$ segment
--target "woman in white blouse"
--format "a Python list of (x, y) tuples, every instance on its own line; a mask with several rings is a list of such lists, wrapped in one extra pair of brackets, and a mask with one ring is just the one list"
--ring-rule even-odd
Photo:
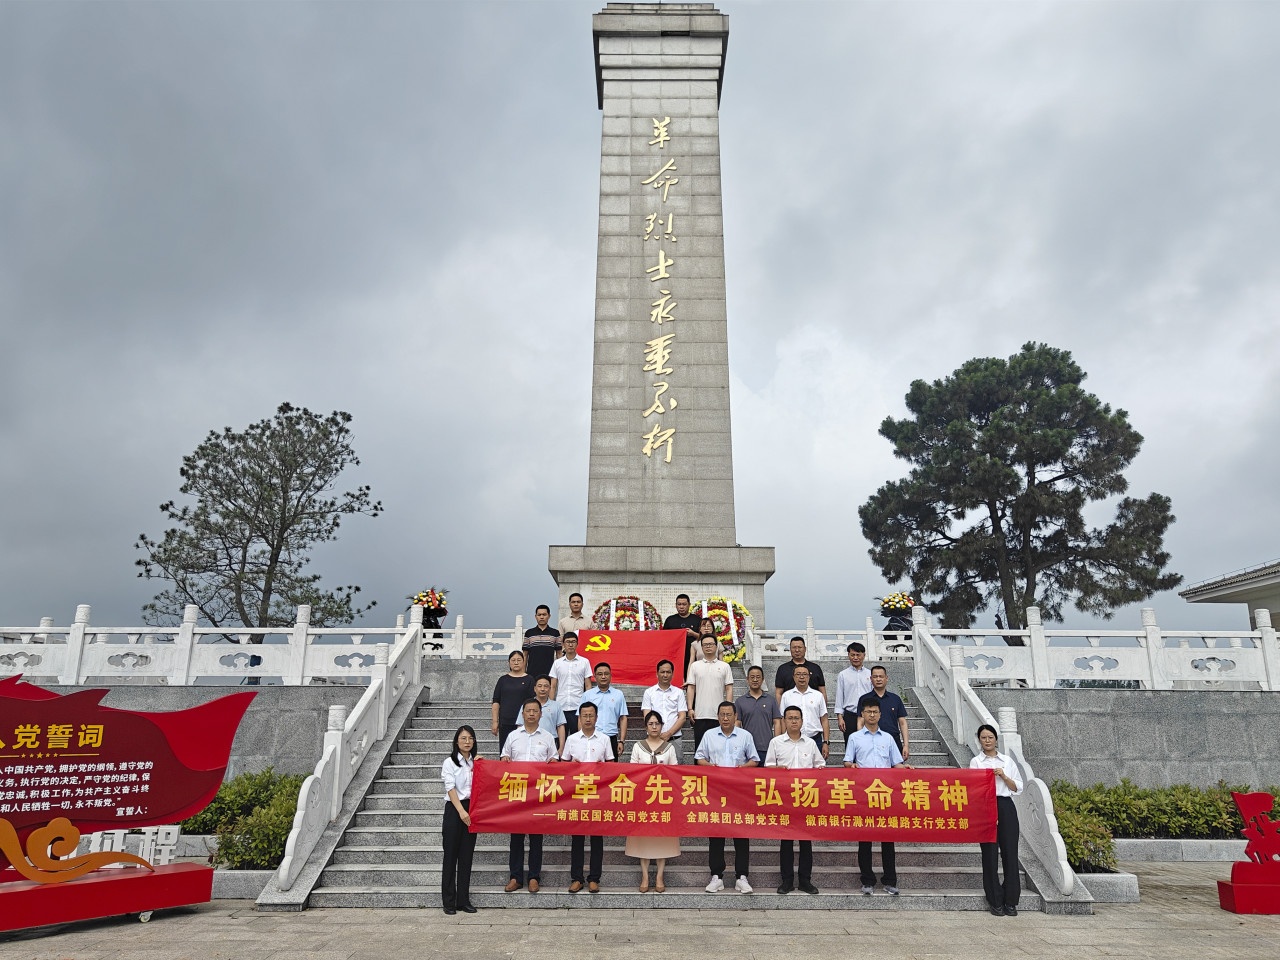
[[(1017, 765), (1009, 756), (997, 752), (997, 731), (989, 723), (978, 727), (977, 736), (981, 752), (970, 761), (970, 769), (993, 769), (996, 774), (995, 780), (998, 818), (996, 843), (980, 843), (984, 889), (992, 915), (1016, 916), (1020, 890), (1020, 867), (1018, 859), (1019, 825), (1013, 797), (1023, 791), (1023, 780)], [(1004, 878), (1002, 884), (998, 875), (998, 866), (1003, 868)]]
[[(641, 872), (641, 881), (638, 888), (642, 894), (650, 889), (648, 876), (650, 859), (656, 859), (655, 891), (659, 893), (665, 892), (664, 871), (666, 860), (678, 856), (680, 851), (679, 837), (627, 836), (625, 854), (640, 860)], [(676, 745), (661, 736), (664, 726), (662, 716), (656, 711), (650, 710), (645, 716), (646, 737), (633, 746), (630, 762), (644, 764), (676, 765), (680, 762)]]
[(455, 915), (458, 909), (471, 915), (478, 911), (470, 902), (470, 882), (476, 835), (469, 831), (470, 819), (469, 811), (476, 741), (475, 732), (470, 725), (462, 725), (455, 733), (450, 755), (443, 761), (441, 773), (447, 800), (442, 823), (443, 849), (442, 890), (443, 910), (446, 915)]

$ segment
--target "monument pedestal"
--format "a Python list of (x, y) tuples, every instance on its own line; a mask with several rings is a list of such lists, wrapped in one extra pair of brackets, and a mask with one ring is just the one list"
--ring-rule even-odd
[(635, 546), (583, 546), (551, 545), (549, 552), (549, 569), (559, 588), (560, 610), (568, 610), (568, 595), (576, 591), (584, 595), (584, 609), (588, 617), (599, 604), (619, 595), (635, 595), (653, 603), (664, 617), (674, 612), (676, 595), (686, 593), (695, 601), (718, 594), (741, 602), (751, 613), (756, 627), (765, 626), (765, 583), (775, 570), (775, 552), (773, 547)]

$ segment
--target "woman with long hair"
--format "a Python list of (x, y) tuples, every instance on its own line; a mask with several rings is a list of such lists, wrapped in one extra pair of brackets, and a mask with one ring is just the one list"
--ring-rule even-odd
[[(993, 769), (995, 773), (998, 821), (996, 842), (980, 844), (984, 890), (992, 916), (1016, 916), (1020, 892), (1020, 867), (1018, 859), (1019, 823), (1013, 797), (1023, 790), (1023, 780), (1017, 764), (1009, 757), (997, 751), (997, 731), (989, 724), (982, 724), (976, 733), (981, 752), (970, 760), (970, 769)], [(998, 869), (1003, 866), (1003, 882), (999, 879)]]
[[(628, 836), (625, 848), (626, 855), (639, 859), (641, 868), (641, 881), (638, 888), (640, 893), (649, 892), (649, 860), (656, 859), (655, 891), (659, 893), (665, 892), (664, 871), (666, 860), (680, 854), (679, 837)], [(664, 726), (661, 714), (651, 709), (644, 716), (646, 737), (634, 745), (631, 756), (631, 763), (673, 765), (679, 764), (678, 751), (672, 741), (662, 739)]]
[(470, 725), (461, 725), (455, 733), (450, 754), (442, 764), (442, 778), (447, 798), (442, 825), (443, 850), (442, 891), (443, 910), (446, 915), (455, 915), (458, 909), (470, 914), (478, 912), (470, 900), (470, 883), (476, 835), (469, 831), (470, 819), (469, 811), (474, 761), (476, 754), (476, 734)]

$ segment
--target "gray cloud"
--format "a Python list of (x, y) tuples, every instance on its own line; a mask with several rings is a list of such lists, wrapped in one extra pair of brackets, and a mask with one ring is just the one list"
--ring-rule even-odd
[[(584, 526), (599, 133), (587, 2), (390, 5), (9, 4), (0, 11), (0, 347), (8, 361), (0, 386), (0, 624), (25, 624), (93, 602), (96, 622), (131, 623), (151, 590), (133, 578), (133, 538), (159, 529), (157, 504), (175, 494), (179, 461), (209, 430), (266, 417), (281, 400), (353, 413), (361, 466), (350, 482), (370, 482), (389, 510), (378, 521), (353, 520), (315, 562), (334, 582), (361, 582), (389, 619), (405, 594), (429, 582), (448, 584), (472, 625), (504, 623), (553, 595), (545, 545), (581, 541)], [(860, 624), (884, 589), (857, 528), (856, 506), (901, 469), (875, 431), (884, 415), (899, 415), (910, 379), (942, 377), (973, 355), (1006, 355), (1031, 338), (1073, 350), (1102, 399), (1128, 410), (1147, 443), (1131, 474), (1134, 493), (1169, 493), (1179, 519), (1169, 538), (1176, 568), (1194, 581), (1275, 555), (1259, 531), (1273, 529), (1277, 391), (1266, 364), (1280, 350), (1278, 218), (1276, 6), (1259, 4), (723, 4), (733, 23), (721, 117), (740, 541), (778, 545), (770, 623)], [(1239, 626), (1243, 613), (1160, 596), (1154, 604), (1169, 625)]]

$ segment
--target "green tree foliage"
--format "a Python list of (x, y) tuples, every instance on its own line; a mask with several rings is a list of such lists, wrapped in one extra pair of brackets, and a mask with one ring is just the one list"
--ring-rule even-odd
[(1115, 607), (1140, 600), (1181, 583), (1181, 575), (1163, 572), (1170, 556), (1163, 550), (1163, 535), (1173, 520), (1168, 497), (1154, 493), (1142, 500), (1124, 496), (1115, 506), (1114, 520), (1102, 527), (1090, 527), (1083, 516), (1089, 504), (1125, 494), (1128, 484), (1122, 473), (1139, 451), (1143, 438), (1130, 426), (1126, 411), (1114, 410), (1080, 387), (1086, 376), (1067, 351), (1029, 342), (1014, 357), (972, 359), (944, 380), (913, 382), (905, 399), (911, 417), (884, 419), (879, 432), (893, 444), (895, 455), (913, 465), (908, 477), (883, 485), (859, 510), (863, 533), (871, 543), (870, 556), (890, 583), (908, 581), (923, 601), (941, 615), (947, 627), (968, 627), (990, 603), (1003, 610), (1009, 628), (1025, 627), (1024, 607), (1039, 606), (1046, 620), (1060, 620), (1063, 604), (1071, 600), (1080, 611), (1109, 618)]
[(157, 542), (143, 533), (135, 545), (141, 552), (139, 578), (166, 580), (170, 586), (142, 608), (145, 621), (154, 625), (180, 621), (185, 604), (196, 604), (202, 617), (214, 626), (278, 627), (293, 624), (297, 604), (311, 605), (311, 623), (320, 626), (349, 623), (374, 605), (355, 607), (356, 585), (322, 589), (319, 575), (306, 570), (313, 547), (336, 538), (342, 518), (352, 514), (379, 515), (383, 506), (372, 500), (369, 486), (335, 494), (335, 483), (344, 468), (360, 464), (351, 446), (350, 415), (337, 410), (325, 417), (284, 402), (273, 416), (236, 433), (230, 428), (211, 432), (193, 453), (183, 458), (180, 493), (195, 500), (179, 507), (171, 500), (159, 508), (174, 525)]

